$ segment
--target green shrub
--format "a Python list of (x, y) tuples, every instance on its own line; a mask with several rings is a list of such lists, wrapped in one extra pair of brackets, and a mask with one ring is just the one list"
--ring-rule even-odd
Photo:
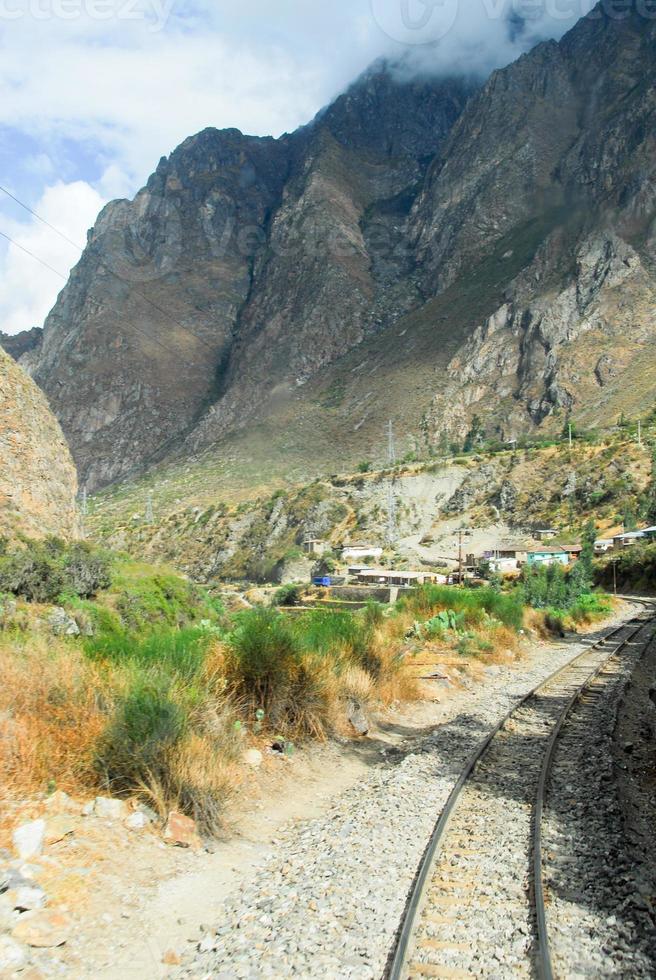
[(129, 691), (117, 704), (114, 715), (96, 750), (96, 765), (104, 785), (114, 794), (125, 794), (158, 782), (166, 782), (169, 752), (183, 737), (187, 731), (188, 719), (183, 707), (172, 698), (170, 678), (157, 673), (139, 675)]
[(301, 594), (301, 587), (297, 584), (290, 583), (280, 587), (276, 592), (273, 599), (273, 605), (280, 607), (293, 607), (300, 604)]
[(238, 695), (246, 699), (252, 707), (264, 710), (267, 715), (284, 720), (285, 703), (290, 684), (290, 678), (294, 676), (299, 656), (299, 645), (291, 623), (280, 613), (273, 609), (253, 609), (237, 614), (235, 628), (228, 637), (228, 646), (231, 656), (228, 663), (229, 677)]
[(49, 603), (56, 602), (62, 594), (76, 597), (89, 598), (110, 585), (110, 560), (108, 553), (82, 542), (68, 546), (56, 538), (48, 538), (43, 541), (26, 540), (20, 545), (10, 550), (6, 548), (0, 556), (0, 591), (5, 591), (31, 602)]
[(108, 588), (111, 583), (111, 558), (108, 553), (93, 547), (87, 543), (81, 542), (73, 545), (67, 550), (64, 561), (66, 585), (74, 594), (82, 598), (89, 598)]
[(47, 603), (55, 602), (65, 587), (66, 583), (64, 572), (60, 564), (41, 547), (34, 546), (26, 550), (7, 554), (0, 559), (0, 591), (4, 591), (30, 602)]

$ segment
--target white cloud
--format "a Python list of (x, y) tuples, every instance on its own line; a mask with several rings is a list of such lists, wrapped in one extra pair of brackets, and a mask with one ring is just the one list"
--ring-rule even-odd
[[(33, 259), (22, 248), (36, 255), (45, 263), (65, 276), (80, 257), (80, 252), (35, 218), (23, 223), (3, 218), (2, 227), (16, 244), (7, 244), (2, 264), (3, 272), (0, 282), (0, 308), (2, 315), (0, 330), (11, 334), (42, 324), (64, 282), (61, 277)], [(46, 189), (34, 210), (73, 242), (85, 243), (87, 230), (93, 223), (98, 212), (105, 202), (89, 184), (81, 181), (68, 184), (58, 183)]]
[[(106, 198), (132, 195), (164, 156), (186, 137), (207, 126), (235, 126), (248, 133), (278, 135), (306, 122), (378, 55), (407, 56), (425, 71), (487, 71), (514, 58), (534, 39), (562, 34), (582, 11), (575, 6), (588, 0), (545, 0), (556, 12), (566, 8), (567, 19), (560, 19), (531, 0), (332, 0), (331, 4), (299, 0), (242, 0), (237, 4), (223, 0), (0, 0), (0, 125), (37, 148), (16, 158), (2, 182), (11, 179), (31, 204), (54, 209), (79, 239)], [(49, 272), (10, 248), (0, 263), (0, 329), (18, 330), (41, 322), (60, 287)], [(36, 253), (66, 273), (72, 260), (58, 237), (17, 215), (12, 224), (18, 241), (28, 240)], [(506, 18), (511, 10), (528, 24), (523, 35), (510, 39)], [(6, 219), (0, 229), (10, 234)]]

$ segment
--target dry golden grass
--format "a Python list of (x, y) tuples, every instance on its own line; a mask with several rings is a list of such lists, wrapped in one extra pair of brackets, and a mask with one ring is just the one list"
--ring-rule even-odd
[(0, 642), (0, 780), (3, 796), (16, 797), (44, 791), (53, 785), (70, 792), (80, 791), (94, 784), (93, 753), (95, 743), (106, 722), (102, 705), (108, 694), (105, 681), (96, 669), (86, 661), (80, 652), (56, 641), (34, 636), (24, 645), (15, 641)]

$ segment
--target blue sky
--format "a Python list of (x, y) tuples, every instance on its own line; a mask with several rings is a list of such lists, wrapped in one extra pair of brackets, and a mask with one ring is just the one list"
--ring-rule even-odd
[[(248, 133), (280, 135), (308, 120), (376, 57), (409, 54), (419, 70), (437, 73), (456, 70), (487, 72), (510, 61), (541, 38), (561, 36), (587, 8), (582, 0), (330, 0), (125, 0), (0, 0), (0, 182), (81, 246), (99, 210), (112, 197), (133, 196), (159, 161), (187, 136), (207, 126), (235, 126)], [(13, 333), (42, 323), (64, 281), (0, 238), (0, 330)], [(0, 193), (0, 230), (66, 275), (80, 254)]]

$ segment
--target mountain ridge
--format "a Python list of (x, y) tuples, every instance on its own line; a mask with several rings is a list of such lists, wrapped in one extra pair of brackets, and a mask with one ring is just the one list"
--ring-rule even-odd
[[(115, 481), (173, 453), (183, 457), (260, 433), (269, 453), (306, 452), (308, 470), (325, 471), (339, 452), (355, 460), (388, 416), (394, 416), (404, 437), (433, 443), (463, 438), (476, 417), (495, 437), (512, 438), (534, 427), (562, 425), (561, 416), (574, 413), (589, 423), (619, 410), (640, 410), (656, 393), (642, 372), (641, 358), (651, 348), (656, 228), (653, 187), (654, 24), (633, 12), (623, 22), (612, 19), (602, 14), (584, 19), (559, 42), (544, 42), (478, 86), (470, 79), (399, 81), (388, 65), (366, 73), (308, 125), (277, 140), (209, 128), (183, 142), (157, 169), (132, 202), (113, 202), (100, 214), (84, 255), (47, 321), (40, 350), (29, 354), (35, 377), (47, 392), (69, 438), (84, 481), (92, 487)], [(642, 383), (627, 395), (625, 377), (639, 372)]]

